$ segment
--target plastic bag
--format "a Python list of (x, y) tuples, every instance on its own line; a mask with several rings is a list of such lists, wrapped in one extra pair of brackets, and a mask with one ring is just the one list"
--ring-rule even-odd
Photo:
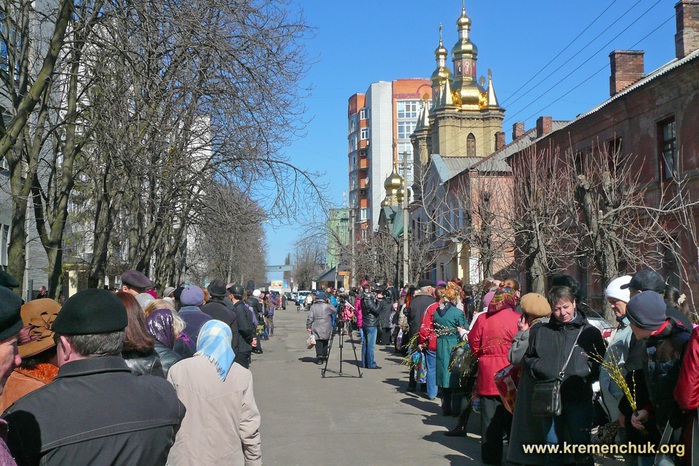
[(396, 339), (396, 345), (395, 343), (396, 348), (400, 349), (402, 346), (403, 335), (403, 331), (401, 328), (398, 333)]
[(313, 348), (316, 344), (316, 340), (314, 335), (310, 333), (306, 341), (307, 347), (307, 349), (309, 349)]
[(509, 365), (499, 371), (494, 376), (494, 381), (504, 406), (511, 414), (513, 412), (517, 394), (517, 388), (520, 378), (520, 367)]
[(415, 370), (415, 378), (417, 383), (426, 383), (426, 377), (427, 373), (426, 360), (424, 354), (419, 351), (415, 351), (412, 356), (412, 360)]

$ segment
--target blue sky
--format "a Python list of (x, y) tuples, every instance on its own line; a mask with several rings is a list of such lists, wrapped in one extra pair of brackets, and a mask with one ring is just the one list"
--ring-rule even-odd
[[(614, 50), (644, 50), (646, 74), (674, 58), (675, 0), (466, 0), (466, 11), (472, 22), (471, 39), (478, 48), (478, 74), (486, 76), (488, 68), (492, 69), (494, 87), (500, 102), (506, 109), (504, 128), (509, 143), (513, 122), (524, 121), (527, 129), (533, 127), (538, 116), (545, 115), (562, 120), (571, 119), (609, 98), (609, 53)], [(435, 67), (434, 51), (438, 45), (440, 21), (443, 25), (444, 46), (450, 51), (457, 39), (456, 22), (461, 12), (461, 0), (353, 0), (341, 2), (322, 0), (298, 0), (308, 24), (316, 29), (316, 36), (306, 44), (309, 56), (314, 62), (302, 84), (313, 89), (306, 102), (308, 124), (306, 135), (285, 148), (285, 153), (298, 167), (326, 173), (322, 181), (328, 185), (327, 195), (337, 207), (343, 206), (343, 192), (347, 191), (347, 100), (352, 94), (365, 91), (372, 82), (408, 78), (429, 78)], [(296, 240), (306, 232), (306, 225), (278, 226), (271, 222), (267, 227), (268, 264), (281, 264)], [(280, 274), (270, 274), (269, 279), (281, 279)]]

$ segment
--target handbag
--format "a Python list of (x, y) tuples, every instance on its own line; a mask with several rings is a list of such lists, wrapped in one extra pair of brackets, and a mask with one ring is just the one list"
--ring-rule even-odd
[(519, 366), (514, 366), (511, 364), (497, 372), (494, 376), (494, 381), (502, 402), (505, 408), (509, 413), (513, 413), (517, 395), (517, 391), (520, 379), (520, 374), (521, 370)]
[(582, 327), (576, 337), (572, 348), (564, 365), (555, 380), (543, 382), (536, 382), (533, 390), (531, 402), (531, 411), (533, 416), (540, 417), (550, 417), (559, 416), (562, 411), (562, 407), (560, 389), (567, 366), (577, 345), (578, 339), (584, 327)]

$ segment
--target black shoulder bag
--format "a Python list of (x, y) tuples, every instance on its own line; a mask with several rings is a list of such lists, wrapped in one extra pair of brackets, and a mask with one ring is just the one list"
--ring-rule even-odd
[(584, 328), (583, 325), (577, 335), (570, 353), (564, 365), (555, 380), (546, 382), (537, 382), (534, 387), (531, 402), (531, 408), (533, 416), (542, 417), (550, 417), (559, 416), (562, 411), (560, 389), (567, 366), (577, 345), (578, 339)]

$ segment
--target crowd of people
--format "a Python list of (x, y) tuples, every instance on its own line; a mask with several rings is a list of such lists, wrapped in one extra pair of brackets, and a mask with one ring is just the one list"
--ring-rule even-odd
[[(390, 283), (372, 286), (366, 279), (359, 290), (350, 290), (345, 297), (352, 304), (352, 325), (358, 330), (362, 345), (361, 367), (378, 370), (374, 351), (377, 341), (408, 354), (410, 365), (407, 392), (417, 393), (419, 386), (430, 401), (440, 396), (442, 415), (458, 417), (457, 427), (445, 433), (450, 436), (465, 436), (470, 413), (479, 411), (481, 424), (481, 463), (500, 464), (505, 459), (514, 464), (540, 465), (577, 464), (594, 466), (592, 449), (577, 448), (564, 455), (564, 445), (612, 444), (628, 464), (699, 464), (699, 425), (696, 417), (699, 406), (699, 334), (685, 297), (655, 272), (647, 269), (611, 280), (603, 295), (617, 318), (612, 333), (604, 338), (599, 324), (601, 313), (587, 303), (580, 283), (570, 275), (551, 276), (547, 296), (531, 292), (520, 297), (520, 284), (513, 278), (503, 280), (487, 279), (478, 288), (465, 285), (458, 279), (437, 282), (425, 279), (399, 290)], [(310, 307), (307, 328), (321, 342), (317, 360), (322, 363), (336, 310), (327, 302), (336, 291), (329, 289), (316, 297), (316, 304)], [(515, 385), (503, 389), (503, 376)], [(503, 438), (510, 445), (504, 458)], [(533, 444), (550, 448), (532, 450)]]
[(193, 285), (164, 289), (161, 298), (146, 275), (133, 269), (122, 274), (120, 290), (88, 289), (74, 294), (61, 305), (45, 297), (23, 303), (11, 289), (20, 283), (4, 272), (0, 274), (0, 404), (3, 412), (0, 422), (0, 465), (76, 464), (117, 464), (178, 465), (261, 464), (260, 414), (255, 401), (250, 365), (253, 353), (262, 353), (261, 341), (274, 335), (273, 315), (280, 301), (268, 293), (215, 279), (205, 288)]

